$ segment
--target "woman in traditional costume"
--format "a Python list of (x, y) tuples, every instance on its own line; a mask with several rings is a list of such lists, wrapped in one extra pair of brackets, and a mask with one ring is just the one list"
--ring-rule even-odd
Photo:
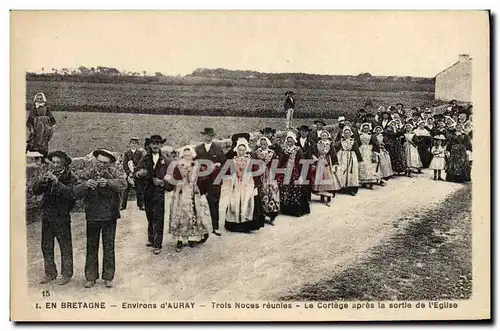
[(431, 161), (432, 157), (430, 150), (432, 146), (432, 138), (429, 131), (425, 127), (426, 123), (423, 120), (418, 123), (417, 128), (413, 132), (415, 135), (414, 140), (417, 146), (422, 164), (422, 168), (428, 168)]
[(33, 105), (27, 120), (26, 124), (28, 128), (29, 136), (27, 144), (27, 151), (36, 151), (47, 157), (49, 148), (48, 146), (49, 142), (52, 138), (53, 134), (53, 129), (56, 123), (56, 121), (50, 110), (44, 93), (37, 93), (34, 98), (34, 105)]
[(231, 185), (229, 193), (229, 201), (226, 213), (225, 224), (225, 230), (232, 232), (240, 232), (249, 233), (263, 227), (260, 197), (257, 192), (257, 188), (260, 184), (259, 177), (252, 177), (250, 170), (255, 171), (256, 164), (252, 164), (250, 154), (251, 150), (247, 139), (239, 137), (233, 150), (237, 153), (233, 158), (228, 161), (233, 163), (231, 167)]
[(385, 137), (385, 146), (390, 156), (392, 169), (395, 174), (399, 175), (403, 174), (406, 170), (406, 156), (402, 141), (402, 132), (398, 128), (397, 121), (391, 121), (387, 126), (384, 133)]
[(275, 150), (271, 149), (272, 143), (267, 137), (264, 136), (259, 139), (257, 148), (254, 154), (255, 158), (264, 162), (265, 164), (265, 170), (260, 176), (260, 182), (261, 184), (258, 188), (258, 192), (262, 205), (262, 218), (269, 218), (267, 224), (274, 225), (274, 221), (280, 210), (280, 202), (279, 187), (275, 178), (273, 178), (271, 171), (271, 166), (273, 162), (279, 162), (279, 157)]
[(357, 192), (359, 188), (359, 163), (363, 160), (357, 143), (353, 136), (353, 130), (347, 126), (342, 129), (342, 139), (336, 143), (337, 156), (339, 164), (339, 168), (338, 174), (343, 187), (342, 191), (354, 196)]
[(179, 159), (174, 162), (178, 162), (173, 172), (173, 181), (170, 180), (170, 174), (166, 175), (166, 179), (174, 185), (173, 193), (170, 204), (169, 227), (169, 232), (177, 241), (176, 251), (180, 253), (186, 240), (190, 247), (204, 243), (209, 237), (210, 216), (206, 197), (201, 196), (197, 181), (197, 169), (196, 162), (192, 160), (196, 157), (196, 153), (193, 147), (186, 146), (179, 149)]
[(366, 187), (372, 189), (374, 184), (378, 183), (380, 176), (377, 171), (378, 155), (380, 151), (378, 141), (374, 135), (372, 135), (371, 123), (364, 123), (361, 127), (360, 133), (361, 145), (359, 148), (362, 158), (362, 160), (359, 164), (359, 180), (362, 187)]
[(414, 142), (415, 134), (411, 131), (413, 131), (413, 126), (409, 123), (404, 126), (405, 133), (404, 134), (404, 141), (405, 139), (404, 145), (406, 156), (406, 175), (411, 178), (412, 169), (416, 170), (421, 173), (422, 164), (416, 143)]
[(455, 134), (451, 138), (447, 145), (447, 150), (449, 153), (449, 157), (446, 161), (446, 181), (461, 183), (470, 182), (471, 167), (468, 154), (472, 152), (472, 146), (470, 138), (464, 131), (463, 125), (461, 124), (456, 126)]
[(392, 175), (393, 177), (393, 172), (390, 154), (386, 148), (386, 139), (384, 135), (382, 126), (378, 126), (374, 128), (375, 136), (379, 145), (380, 151), (378, 160), (377, 169), (379, 171), (381, 179), (381, 183), (383, 186), (383, 180), (387, 181)]
[(297, 139), (295, 133), (291, 132), (288, 132), (283, 149), (283, 154), (280, 160), (280, 168), (285, 169), (285, 173), (278, 176), (280, 196), (280, 209), (282, 214), (299, 217), (310, 213), (308, 185), (300, 182), (305, 182), (306, 178), (301, 176), (302, 166), (299, 162), (303, 157), (300, 147), (297, 144)]
[(321, 202), (326, 203), (327, 206), (330, 206), (332, 197), (335, 197), (335, 192), (342, 189), (342, 185), (337, 175), (338, 161), (337, 154), (330, 133), (326, 130), (320, 133), (320, 139), (313, 145), (312, 153), (316, 160), (311, 176), (313, 181), (312, 188), (312, 192), (320, 196)]

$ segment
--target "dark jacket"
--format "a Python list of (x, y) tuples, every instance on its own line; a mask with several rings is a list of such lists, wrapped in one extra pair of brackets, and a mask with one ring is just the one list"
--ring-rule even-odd
[[(80, 176), (79, 181), (74, 187), (73, 191), (76, 199), (84, 198), (86, 217), (87, 221), (115, 221), (120, 218), (119, 208), (121, 203), (121, 196), (127, 185), (126, 177), (123, 171), (112, 166), (102, 172), (96, 168), (92, 168), (83, 172)], [(100, 178), (104, 178), (108, 180), (108, 185), (105, 187), (97, 187), (94, 189), (86, 188), (85, 184), (88, 179), (92, 179), (96, 180)]]
[[(199, 185), (200, 190), (201, 194), (205, 194), (214, 181), (217, 177), (219, 172), (224, 165), (226, 159), (225, 155), (221, 146), (213, 141), (208, 152), (206, 149), (204, 143), (196, 146), (195, 148), (196, 156), (195, 160), (204, 160), (212, 162), (213, 164), (220, 163), (221, 165), (220, 167), (216, 167), (213, 172), (209, 175), (201, 177)], [(199, 170), (205, 170), (205, 166), (201, 165)]]
[(295, 99), (288, 97), (287, 97), (284, 102), (284, 109), (285, 111), (291, 108), (294, 109), (295, 109)]
[(308, 159), (312, 159), (313, 151), (313, 144), (309, 138), (306, 139), (305, 144), (303, 147), (300, 142), (301, 137), (298, 137), (297, 140), (297, 146), (300, 147), (303, 154), (303, 158)]
[(123, 162), (123, 168), (128, 177), (131, 172), (128, 165), (128, 161), (132, 160), (134, 165), (134, 168), (137, 168), (138, 165), (143, 156), (143, 153), (137, 149), (135, 150), (137, 151), (133, 152), (130, 149), (124, 153)]
[[(172, 162), (171, 158), (164, 155), (160, 150), (159, 154), (159, 158), (155, 167), (154, 165), (152, 152), (147, 154), (140, 160), (135, 172), (136, 173), (135, 178), (141, 178), (144, 183), (145, 197), (151, 197), (153, 194), (158, 193), (164, 194), (165, 191), (171, 191), (173, 187), (165, 178), (168, 168)], [(163, 187), (154, 185), (153, 178), (160, 179), (164, 181)], [(142, 169), (146, 169), (147, 173), (145, 177), (138, 177), (137, 172)]]
[(32, 190), (33, 194), (38, 195), (43, 194), (42, 211), (43, 218), (47, 219), (50, 221), (66, 221), (70, 222), (70, 213), (75, 204), (75, 198), (72, 189), (77, 180), (76, 176), (67, 168), (62, 174), (58, 176), (58, 182), (49, 182), (45, 183), (38, 179), (34, 184)]

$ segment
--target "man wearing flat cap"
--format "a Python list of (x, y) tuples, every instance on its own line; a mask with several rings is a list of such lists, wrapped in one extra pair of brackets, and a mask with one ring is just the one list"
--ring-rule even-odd
[(153, 248), (153, 253), (157, 255), (161, 253), (163, 240), (164, 228), (165, 204), (165, 191), (171, 187), (165, 178), (169, 166), (172, 161), (172, 159), (161, 152), (161, 149), (166, 140), (159, 135), (152, 135), (149, 140), (149, 150), (147, 155), (142, 158), (137, 167), (136, 177), (144, 180), (144, 198), (146, 215), (148, 223), (148, 242), (145, 246)]
[(54, 258), (54, 238), (58, 241), (61, 253), (61, 278), (58, 285), (64, 285), (68, 283), (72, 277), (73, 273), (73, 256), (72, 245), (71, 222), (70, 213), (75, 204), (72, 188), (77, 181), (76, 177), (69, 168), (71, 160), (63, 151), (56, 151), (51, 153), (47, 156), (49, 169), (40, 179), (36, 180), (31, 191), (36, 195), (43, 194), (42, 213), (42, 232), (41, 245), (45, 268), (45, 277), (41, 280), (41, 284), (46, 284), (56, 279), (58, 273)]
[(85, 210), (87, 225), (86, 231), (87, 239), (85, 271), (86, 282), (84, 287), (89, 288), (94, 287), (99, 276), (99, 249), (101, 234), (102, 238), (103, 253), (102, 276), (106, 287), (113, 287), (113, 281), (115, 273), (115, 241), (117, 221), (121, 216), (119, 211), (122, 194), (127, 185), (126, 176), (122, 169), (115, 166), (116, 158), (111, 152), (105, 149), (99, 149), (92, 152), (95, 159), (95, 166), (90, 169), (86, 170), (80, 174), (79, 182), (74, 187), (74, 194), (77, 199), (83, 198), (85, 206)]
[(212, 223), (212, 233), (217, 236), (221, 235), (219, 228), (219, 206), (221, 190), (221, 186), (220, 183), (214, 183), (214, 181), (217, 177), (218, 173), (225, 161), (225, 156), (222, 147), (213, 141), (215, 134), (213, 128), (205, 128), (203, 132), (199, 132), (204, 136), (204, 143), (200, 144), (195, 147), (196, 156), (195, 160), (204, 160), (204, 163), (212, 167), (212, 171), (209, 175), (201, 177), (199, 186), (201, 195), (206, 194), (209, 206)]
[(134, 176), (135, 170), (143, 156), (143, 153), (138, 149), (139, 143), (139, 137), (132, 137), (130, 140), (130, 145), (128, 150), (124, 153), (123, 160), (123, 166), (125, 173), (127, 176), (127, 187), (123, 193), (121, 207), (120, 209), (122, 210), (126, 209), (127, 205), (128, 195), (130, 189), (134, 188), (136, 193), (137, 205), (140, 210), (144, 210), (144, 193), (140, 184), (143, 184)]
[(292, 124), (294, 110), (295, 108), (295, 101), (293, 97), (294, 93), (293, 91), (288, 91), (284, 93), (286, 97), (284, 103), (284, 109), (286, 113), (286, 129), (290, 129)]

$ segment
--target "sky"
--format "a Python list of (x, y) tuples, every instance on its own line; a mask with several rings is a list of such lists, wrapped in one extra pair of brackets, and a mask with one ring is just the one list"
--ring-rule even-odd
[[(433, 77), (442, 70), (456, 62), (460, 53), (469, 54), (474, 60), (477, 29), (487, 27), (484, 12), (336, 12), (332, 11), (314, 12), (278, 12), (266, 11), (244, 12), (122, 12), (118, 11), (102, 12), (34, 11), (30, 12), (12, 12), (11, 17), (11, 42), (24, 50), (23, 55), (11, 61), (21, 61), (27, 71), (40, 72), (42, 67), (49, 71), (53, 68), (76, 68), (80, 66), (109, 66), (122, 70), (153, 73), (158, 71), (166, 75), (185, 75), (197, 68), (220, 68), (266, 72), (297, 72), (341, 75), (368, 72), (374, 75), (387, 75)], [(483, 29), (487, 38), (488, 29)]]

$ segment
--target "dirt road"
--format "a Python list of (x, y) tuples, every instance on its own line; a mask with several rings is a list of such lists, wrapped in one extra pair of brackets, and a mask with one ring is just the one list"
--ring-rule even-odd
[[(169, 228), (166, 224), (163, 253), (157, 256), (145, 246), (147, 224), (145, 214), (130, 203), (127, 211), (123, 213), (117, 229), (116, 254), (117, 270), (115, 280), (115, 288), (107, 289), (99, 282), (94, 289), (84, 289), (85, 233), (84, 214), (78, 213), (73, 215), (73, 234), (75, 274), (71, 283), (65, 286), (37, 284), (43, 274), (43, 260), (40, 249), (40, 223), (28, 225), (28, 267), (29, 295), (39, 299), (42, 290), (50, 290), (55, 300), (122, 300), (135, 301), (196, 300), (200, 301), (271, 300), (299, 287), (305, 283), (318, 281), (339, 271), (345, 266), (356, 262), (368, 250), (395, 232), (395, 224), (404, 225), (403, 217), (426, 211), (462, 186), (454, 183), (432, 181), (430, 171), (412, 178), (403, 177), (391, 179), (386, 187), (377, 187), (373, 190), (361, 189), (356, 197), (337, 195), (330, 208), (313, 200), (311, 214), (300, 218), (281, 216), (277, 218), (275, 227), (268, 226), (252, 234), (224, 233), (221, 237), (211, 236), (204, 245), (193, 248), (186, 247), (180, 254), (174, 251), (175, 242), (167, 233)], [(59, 251), (56, 260), (59, 267)]]

